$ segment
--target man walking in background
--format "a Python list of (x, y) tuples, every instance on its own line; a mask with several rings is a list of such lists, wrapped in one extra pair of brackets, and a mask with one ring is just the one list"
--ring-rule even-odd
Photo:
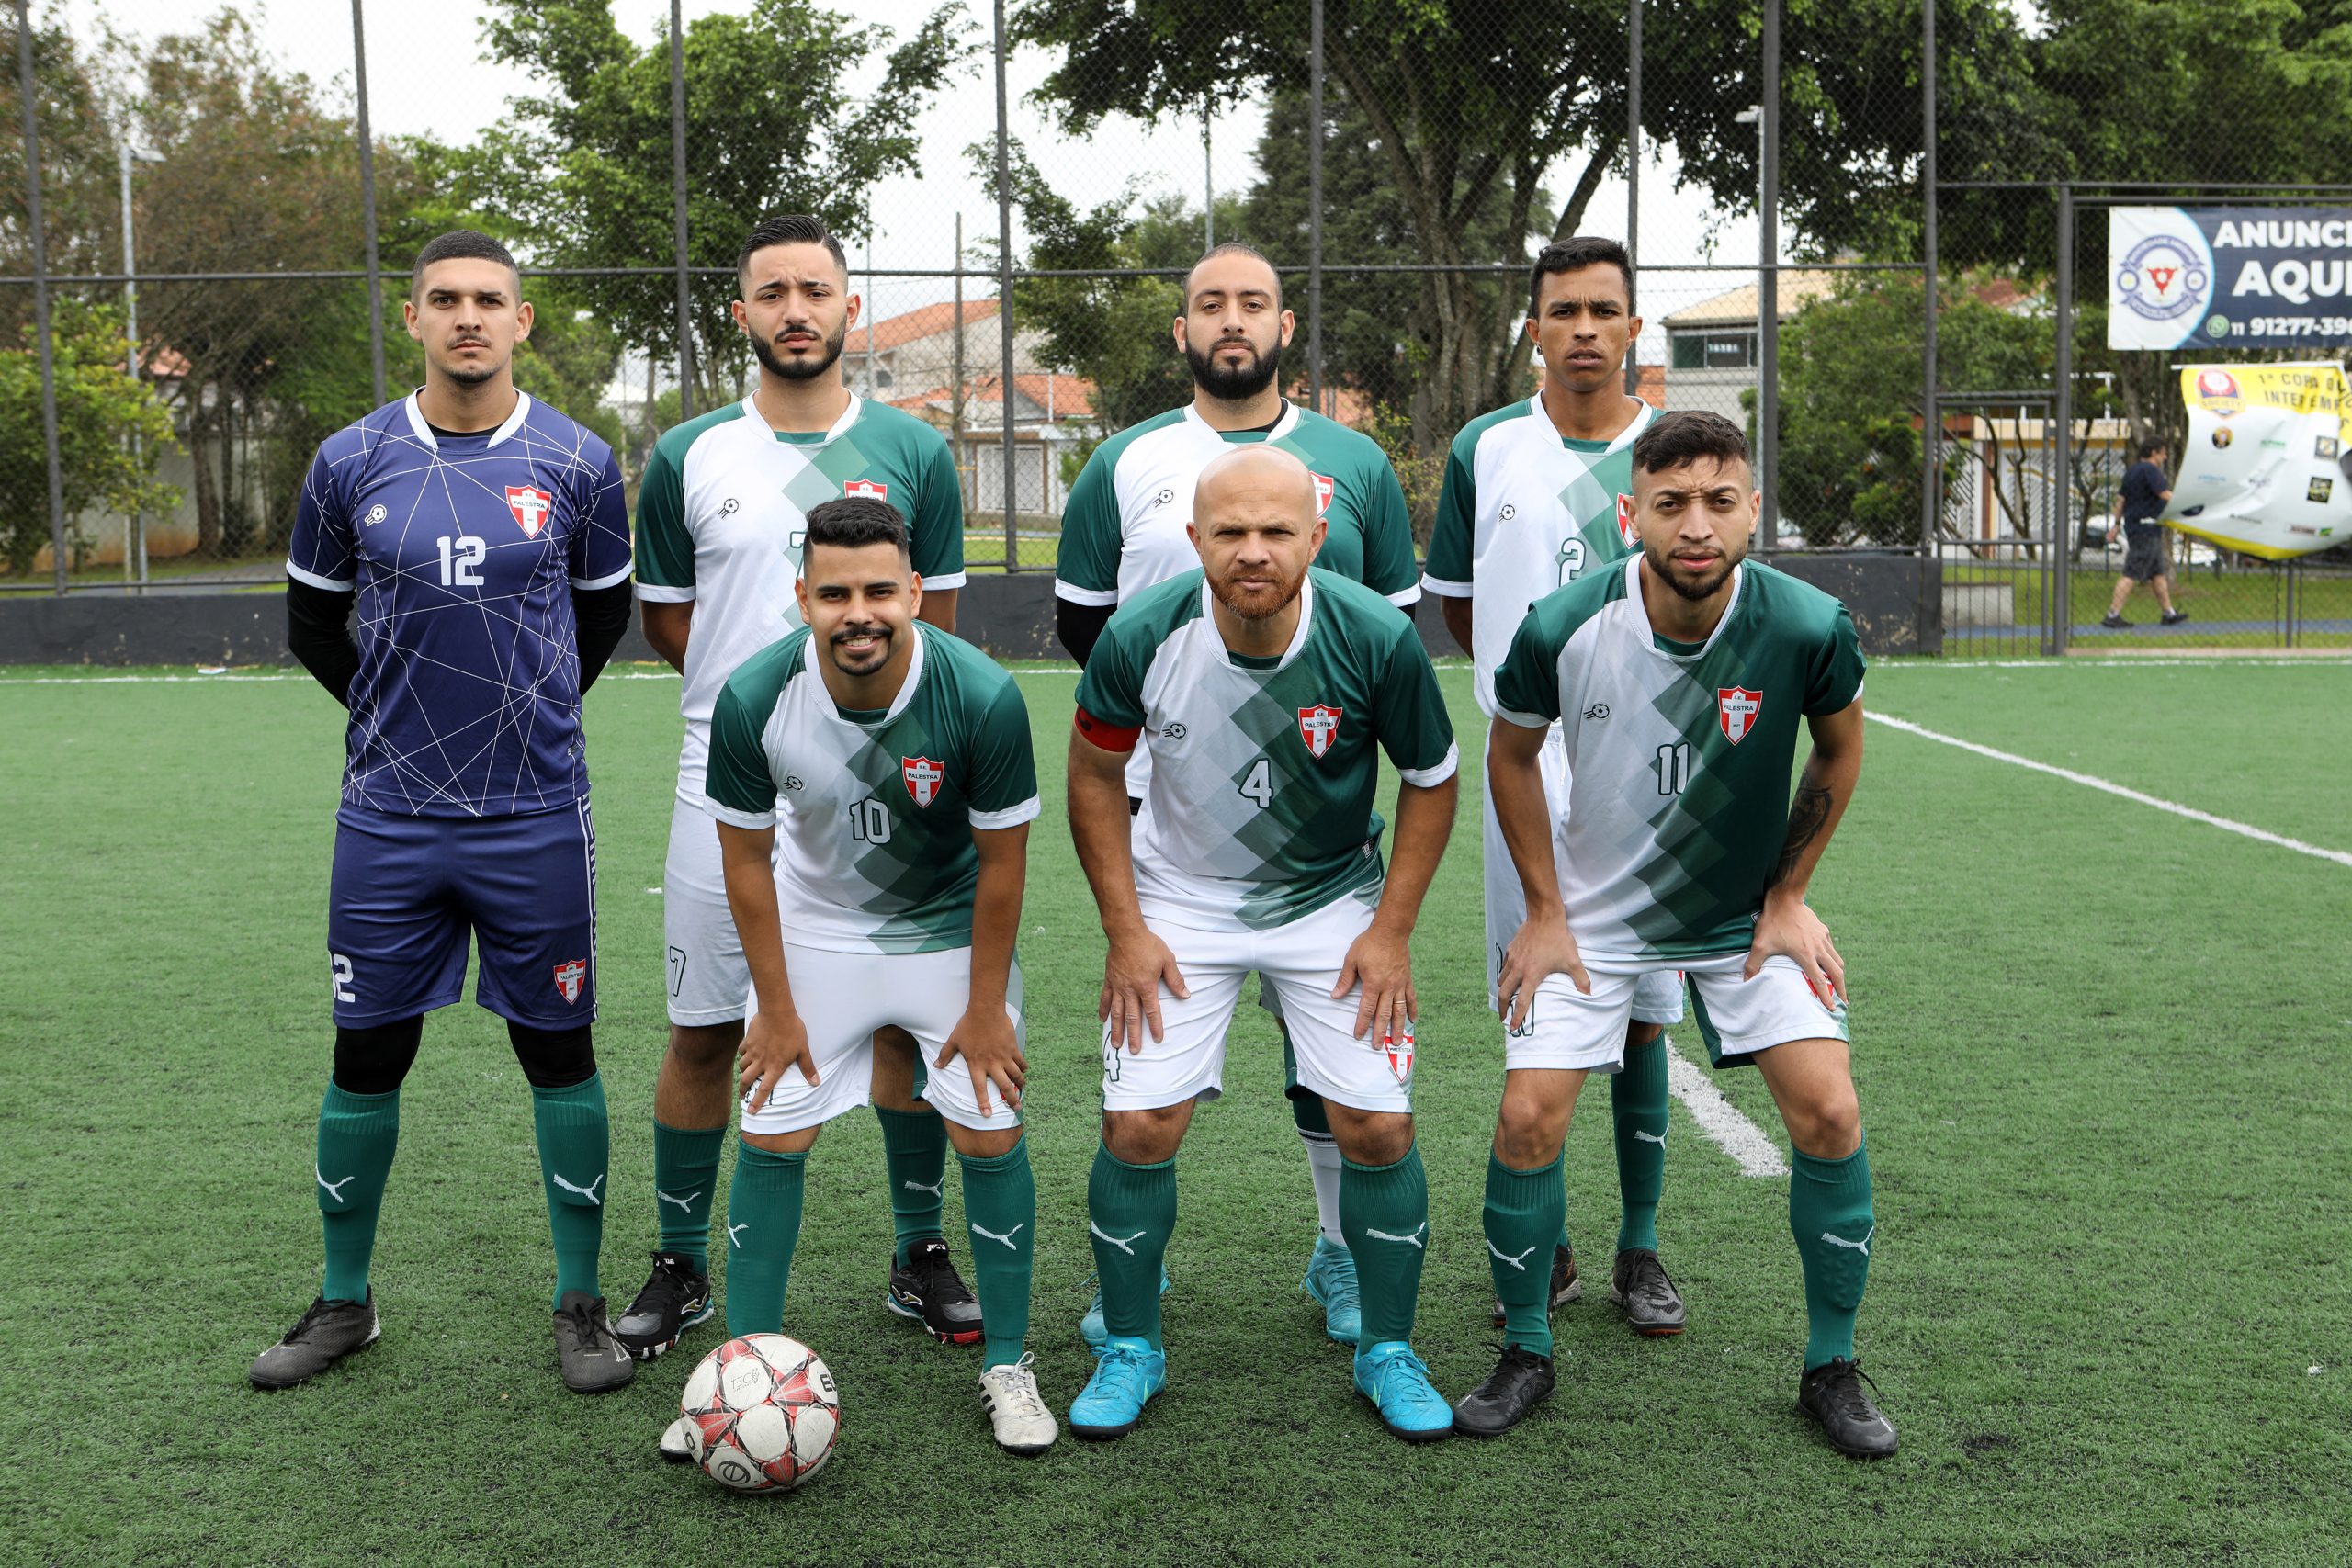
[(2159, 521), (2173, 491), (2162, 466), (2168, 455), (2162, 440), (2142, 441), (2138, 449), (2139, 460), (2124, 474), (2116, 502), (2126, 537), (2126, 558), (2101, 626), (2112, 630), (2132, 626), (2120, 614), (2136, 582), (2148, 582), (2161, 607), (2161, 625), (2177, 626), (2189, 617), (2172, 603), (2163, 524)]

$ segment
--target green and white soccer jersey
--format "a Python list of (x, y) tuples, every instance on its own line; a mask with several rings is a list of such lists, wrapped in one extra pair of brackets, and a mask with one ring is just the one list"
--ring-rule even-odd
[(801, 623), (795, 592), (808, 509), (848, 493), (868, 495), (890, 503), (910, 525), (912, 565), (929, 589), (952, 589), (965, 582), (961, 493), (952, 454), (940, 432), (906, 412), (853, 396), (841, 420), (822, 434), (776, 433), (748, 398), (674, 427), (659, 438), (643, 475), (637, 518), (638, 597), (644, 601), (695, 604), (680, 704), (686, 724), (678, 789), (686, 801), (699, 800), (712, 712), (720, 689), (738, 665)]
[(1197, 569), (1137, 593), (1111, 617), (1080, 682), (1076, 700), (1090, 725), (1142, 732), (1153, 761), (1148, 796), (1134, 844), (1137, 896), (1146, 917), (1204, 931), (1262, 931), (1283, 925), (1350, 894), (1373, 903), (1385, 878), (1377, 842), (1384, 825), (1374, 807), (1380, 749), (1413, 785), (1432, 786), (1453, 775), (1458, 757), (1430, 662), (1409, 619), (1374, 590), (1317, 568), (1303, 584), (1297, 631), (1283, 654), (1261, 660), (1230, 654), (1216, 628), (1203, 572)]
[(1111, 605), (1200, 564), (1186, 532), (1200, 471), (1232, 446), (1262, 442), (1296, 456), (1312, 473), (1328, 536), (1315, 566), (1363, 584), (1401, 607), (1421, 597), (1410, 525), (1399, 481), (1383, 449), (1366, 435), (1292, 403), (1270, 432), (1216, 432), (1190, 403), (1122, 431), (1095, 449), (1070, 491), (1062, 519), (1055, 590), (1057, 597), (1080, 604)]
[(1628, 426), (1607, 443), (1563, 439), (1544, 410), (1540, 395), (1471, 421), (1452, 442), (1421, 585), (1433, 595), (1473, 599), (1474, 685), (1481, 711), (1495, 716), (1494, 676), (1532, 603), (1637, 550), (1633, 525), (1631, 446), (1655, 415), (1644, 402)]
[(969, 946), (978, 862), (970, 829), (1002, 829), (1033, 820), (1040, 810), (1027, 715), (1012, 675), (970, 645), (921, 623), (906, 682), (888, 710), (864, 713), (837, 707), (818, 671), (815, 638), (803, 627), (745, 661), (728, 681), (715, 709), (706, 803), (713, 818), (745, 829), (777, 829), (776, 881), (789, 941), (797, 946), (848, 952), (919, 953)]
[(1531, 728), (1561, 723), (1569, 760), (1568, 802), (1562, 831), (1563, 892), (1570, 928), (1587, 962), (1620, 965), (1697, 960), (1745, 951), (1785, 837), (1792, 771), (1803, 719), (1843, 711), (1860, 695), (1865, 667), (1849, 615), (1834, 597), (1756, 562), (1736, 568), (1730, 602), (1713, 636), (1699, 646), (1660, 645), (1642, 603), (1638, 556), (1610, 571), (1583, 579), (1545, 597), (1527, 615), (1494, 682), (1501, 719)]

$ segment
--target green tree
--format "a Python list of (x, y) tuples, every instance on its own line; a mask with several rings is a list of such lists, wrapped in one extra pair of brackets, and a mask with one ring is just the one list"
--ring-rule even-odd
[[(731, 269), (743, 234), (759, 215), (782, 209), (813, 212), (845, 237), (865, 231), (868, 189), (884, 176), (919, 169), (915, 120), (932, 96), (972, 54), (963, 6), (943, 5), (895, 48), (889, 31), (800, 0), (756, 0), (747, 14), (705, 16), (688, 25), (684, 43), (690, 264)], [(537, 265), (570, 267), (659, 266), (674, 254), (669, 47), (666, 31), (639, 45), (614, 23), (609, 0), (498, 0), (482, 29), (489, 59), (531, 72), (546, 91), (512, 101), (516, 117), (463, 160), (481, 206)], [(627, 342), (673, 358), (678, 350), (675, 281), (664, 276), (577, 279), (577, 297)], [(705, 403), (740, 379), (748, 355), (728, 312), (732, 287), (705, 281), (693, 290), (693, 335)], [(882, 78), (870, 96), (851, 103), (837, 85), (879, 58)]]
[[(131, 378), (123, 358), (123, 316), (113, 307), (98, 307), (70, 296), (56, 301), (51, 333), (65, 513), (69, 519), (92, 510), (155, 513), (178, 504), (179, 493), (153, 479), (157, 457), (173, 440), (172, 421), (150, 384)], [(38, 347), (29, 321), (22, 325), (18, 345), (0, 351), (0, 496), (10, 500), (0, 544), (9, 575), (28, 574), (50, 538), (46, 457)]]

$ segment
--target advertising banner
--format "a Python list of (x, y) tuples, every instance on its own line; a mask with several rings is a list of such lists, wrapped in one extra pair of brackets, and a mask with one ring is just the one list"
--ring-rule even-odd
[(2109, 347), (2120, 349), (2317, 348), (2352, 344), (2352, 207), (2201, 207), (2110, 208), (2109, 266)]
[(2189, 427), (2164, 521), (2173, 526), (2238, 551), (2274, 560), (2311, 553), (2352, 540), (2352, 406), (2344, 372), (2337, 365), (2239, 365), (2188, 366), (2179, 372)]

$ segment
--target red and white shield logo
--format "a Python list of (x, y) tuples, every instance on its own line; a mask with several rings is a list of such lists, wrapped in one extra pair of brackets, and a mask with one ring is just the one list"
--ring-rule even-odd
[(1638, 547), (1639, 540), (1635, 523), (1634, 498), (1629, 494), (1620, 492), (1616, 500), (1617, 522), (1623, 542), (1629, 547)]
[(1412, 1025), (1408, 1021), (1403, 1026), (1400, 1033), (1384, 1037), (1383, 1047), (1393, 1074), (1401, 1083), (1409, 1079), (1414, 1058), (1415, 1045)]
[(1335, 480), (1330, 477), (1310, 471), (1316, 497), (1317, 515), (1322, 517), (1327, 512), (1335, 491)]
[(587, 963), (580, 958), (556, 964), (553, 969), (553, 976), (556, 987), (568, 1005), (576, 1003), (582, 989), (587, 972)]
[(918, 807), (928, 807), (938, 795), (944, 779), (944, 766), (926, 758), (902, 759), (902, 776), (910, 795)]
[(1335, 741), (1342, 715), (1341, 708), (1319, 704), (1314, 706), (1297, 710), (1300, 733), (1312, 757), (1320, 760)]
[(544, 526), (552, 505), (552, 494), (530, 486), (507, 486), (505, 490), (506, 502), (514, 517), (527, 538), (535, 538)]
[(1736, 745), (1753, 727), (1760, 709), (1761, 693), (1736, 687), (1718, 689), (1719, 724), (1728, 740)]
[(888, 486), (885, 483), (869, 479), (858, 479), (843, 484), (843, 494), (845, 498), (853, 497), (868, 498), (879, 501), (887, 501)]

